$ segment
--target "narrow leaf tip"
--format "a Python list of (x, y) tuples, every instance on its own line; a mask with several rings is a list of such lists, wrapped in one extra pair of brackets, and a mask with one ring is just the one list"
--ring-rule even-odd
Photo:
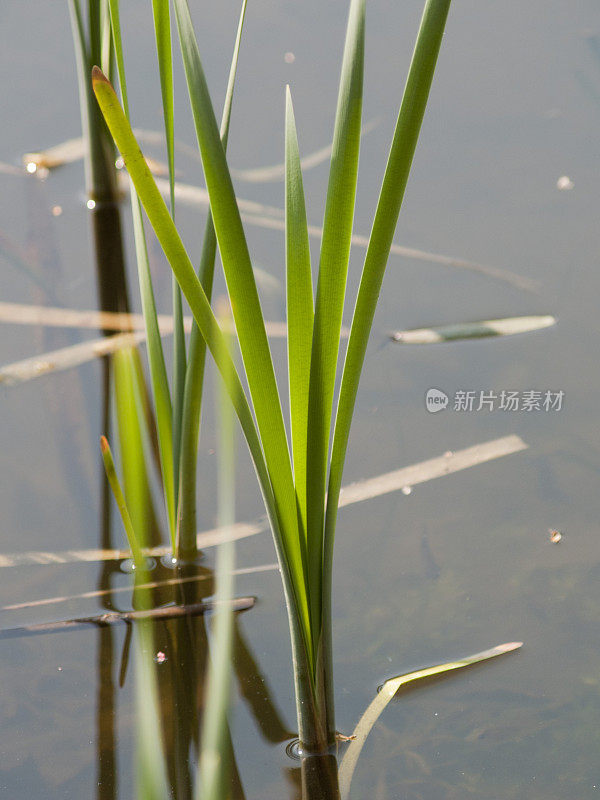
[(110, 85), (109, 81), (102, 71), (98, 66), (94, 65), (92, 68), (92, 79), (93, 83), (103, 82)]
[(108, 452), (109, 448), (109, 446), (107, 438), (103, 435), (100, 438), (100, 444), (102, 453), (104, 453)]
[(513, 650), (518, 649), (523, 646), (523, 642), (514, 641), (516, 642), (511, 642), (501, 645), (497, 649), (503, 652), (508, 652)]

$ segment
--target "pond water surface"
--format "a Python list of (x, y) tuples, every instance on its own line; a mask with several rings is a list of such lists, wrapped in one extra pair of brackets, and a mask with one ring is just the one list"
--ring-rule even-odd
[[(364, 370), (345, 474), (347, 484), (513, 433), (521, 437), (528, 449), (464, 471), (350, 506), (339, 513), (334, 582), (336, 715), (339, 731), (349, 734), (383, 679), (516, 639), (525, 642), (519, 653), (405, 693), (389, 705), (367, 742), (354, 780), (352, 796), (394, 800), (590, 798), (600, 794), (599, 527), (600, 448), (597, 298), (600, 293), (599, 161), (600, 93), (600, 11), (597, 0), (454, 1), (396, 239), (399, 244), (496, 268), (501, 275), (392, 254)], [(124, 662), (127, 628), (90, 629), (0, 641), (0, 794), (9, 798), (131, 798), (134, 793), (135, 715), (133, 669)], [(104, 431), (102, 361), (0, 389), (2, 454), (0, 554), (90, 549), (107, 542), (98, 438)], [(250, 0), (232, 121), (229, 163), (240, 171), (282, 161), (284, 86), (291, 83), (302, 154), (314, 152), (330, 141), (347, 7), (343, 0)], [(286, 615), (271, 537), (264, 532), (238, 543), (236, 594), (257, 596), (257, 605), (237, 617), (231, 736), (237, 774), (236, 795), (265, 800), (299, 796), (297, 764), (285, 754), (296, 725)], [(82, 163), (57, 168), (46, 178), (0, 171), (0, 301), (80, 309), (98, 307), (90, 213), (86, 208)], [(18, 166), (22, 155), (80, 135), (77, 85), (67, 3), (5, 0), (0, 15), (3, 88), (0, 162)], [(364, 119), (377, 121), (363, 143), (355, 228), (367, 236), (422, 5), (420, 0), (368, 2)], [(1, 611), (1, 629), (101, 613), (108, 607), (131, 609), (130, 578), (113, 562), (2, 567), (0, 606), (119, 587), (122, 593)], [(136, 126), (161, 130), (150, 4), (132, 0), (122, 10), (132, 105)], [(554, 314), (559, 324), (547, 330), (506, 338), (409, 347), (390, 342), (391, 330), (528, 314)], [(209, 83), (220, 107), (235, 29), (238, 3), (192, 3)], [(93, 338), (99, 332), (1, 323), (1, 365)], [(279, 231), (247, 228), (255, 265), (273, 278), (260, 284), (268, 319), (284, 320), (284, 245)], [(165, 714), (200, 704), (203, 663), (186, 664), (192, 685), (178, 683), (173, 622), (160, 627)], [(214, 413), (207, 407), (199, 446), (199, 529), (215, 526)], [(480, 392), (564, 392), (561, 409), (525, 411), (478, 410)], [(236, 518), (251, 522), (263, 513), (247, 452), (240, 446)], [(327, 162), (305, 171), (309, 221), (318, 226), (323, 215)], [(246, 199), (282, 208), (283, 183), (237, 181), (237, 192)], [(150, 253), (160, 311), (169, 312), (170, 276), (155, 241)], [(198, 254), (204, 210), (181, 206), (178, 217), (191, 251)], [(177, 138), (195, 143), (178, 68)], [(434, 415), (425, 410), (424, 393), (433, 386), (450, 396), (449, 408)], [(138, 308), (128, 204), (123, 204), (132, 303)], [(199, 163), (181, 154), (178, 180), (201, 184)], [(207, 548), (198, 597), (211, 596), (214, 551)], [(201, 654), (211, 620), (198, 618), (189, 634)], [(355, 291), (364, 250), (353, 249), (349, 291)], [(473, 391), (473, 411), (454, 411), (456, 393)], [(286, 343), (273, 339), (275, 364), (283, 376)], [(124, 547), (121, 529), (113, 514), (112, 544)], [(561, 543), (551, 543), (549, 530), (561, 530)]]

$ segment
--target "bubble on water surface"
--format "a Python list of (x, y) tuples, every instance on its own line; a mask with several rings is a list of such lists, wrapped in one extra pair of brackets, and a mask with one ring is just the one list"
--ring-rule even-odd
[(574, 184), (572, 180), (568, 176), (564, 175), (564, 176), (559, 177), (556, 184), (557, 188), (561, 191), (569, 191), (574, 188)]

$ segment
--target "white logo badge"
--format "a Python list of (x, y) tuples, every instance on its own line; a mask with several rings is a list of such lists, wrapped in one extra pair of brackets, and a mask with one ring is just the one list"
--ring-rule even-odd
[(425, 397), (426, 408), (431, 413), (435, 413), (446, 408), (448, 404), (449, 400), (448, 396), (440, 390), (435, 388), (431, 388), (427, 390)]

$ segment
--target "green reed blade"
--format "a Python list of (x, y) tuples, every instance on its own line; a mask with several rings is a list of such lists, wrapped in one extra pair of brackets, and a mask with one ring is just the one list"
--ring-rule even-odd
[[(206, 689), (207, 702), (203, 717), (199, 771), (200, 780), (196, 795), (199, 800), (220, 800), (227, 796), (227, 783), (229, 768), (227, 761), (227, 745), (229, 736), (227, 715), (230, 699), (233, 641), (234, 614), (231, 605), (234, 590), (235, 546), (233, 540), (224, 541), (219, 545), (215, 569), (216, 581), (214, 627)], [(233, 388), (231, 384), (233, 375), (224, 372), (217, 388), (215, 403), (218, 413), (218, 526), (227, 529), (235, 523), (235, 433), (233, 413), (229, 398)], [(227, 324), (227, 319), (220, 314), (221, 320)], [(229, 348), (228, 335), (224, 344)], [(227, 363), (233, 364), (231, 357)]]
[(99, 31), (86, 33), (79, 0), (69, 0), (69, 8), (76, 53), (78, 85), (82, 131), (86, 141), (86, 152), (84, 160), (87, 195), (92, 199), (103, 202), (113, 202), (117, 194), (114, 163), (114, 147), (94, 98), (89, 81), (89, 71), (93, 63), (91, 53), (91, 44), (88, 40), (94, 39), (99, 42)]
[[(157, 317), (154, 294), (150, 272), (140, 202), (131, 182), (131, 200), (135, 243), (142, 307), (146, 330), (149, 366), (155, 409), (161, 466), (166, 510), (172, 547), (175, 548), (176, 513), (175, 498), (175, 485), (173, 463), (173, 442), (172, 409), (167, 373)], [(117, 69), (125, 114), (129, 118), (118, 0), (110, 0), (110, 9)]]
[(142, 547), (147, 547), (152, 544), (151, 535), (156, 522), (148, 472), (147, 460), (149, 433), (146, 429), (146, 410), (144, 406), (145, 386), (143, 382), (141, 361), (139, 351), (134, 348), (123, 348), (115, 353), (112, 358), (116, 412), (124, 490), (127, 505), (136, 535)]
[(135, 796), (137, 800), (164, 800), (172, 796), (167, 775), (167, 759), (162, 736), (162, 722), (155, 662), (153, 657), (155, 652), (154, 625), (151, 620), (143, 619), (136, 623), (137, 638), (135, 652), (136, 748), (136, 785)]
[(102, 436), (100, 440), (101, 449), (104, 466), (107, 478), (119, 510), (136, 569), (144, 570), (146, 565), (145, 558), (131, 520), (123, 492), (117, 475), (111, 450), (106, 437)]
[[(179, 497), (177, 527), (177, 553), (179, 558), (194, 560), (197, 554), (196, 535), (196, 484), (198, 444), (204, 376), (206, 345), (195, 322), (191, 331), (182, 410), (179, 474)], [(212, 217), (209, 209), (205, 229), (198, 274), (209, 303), (211, 299), (217, 243)], [(237, 67), (247, 1), (243, 0), (233, 52), (223, 111), (220, 132), (224, 150), (226, 151)]]
[[(307, 451), (307, 533), (311, 612), (315, 621), (321, 619), (321, 608), (323, 549), (323, 527), (327, 466), (333, 399), (353, 221), (360, 140), (364, 50), (365, 0), (351, 0), (338, 97), (327, 199), (325, 212), (316, 298), (310, 374)], [(315, 634), (320, 628), (320, 624), (315, 627)]]
[(97, 67), (93, 72), (94, 91), (105, 118), (164, 252), (175, 274), (205, 340), (221, 372), (231, 369), (236, 378), (231, 382), (232, 400), (255, 465), (281, 560), (284, 579), (293, 590), (292, 598), (302, 621), (302, 631), (306, 636), (309, 630), (308, 607), (304, 591), (302, 558), (297, 541), (288, 546), (289, 533), (280, 522), (280, 518), (285, 518), (279, 498), (275, 499), (275, 495), (271, 484), (280, 486), (281, 475), (274, 475), (267, 466), (249, 405), (235, 367), (230, 366), (223, 343), (223, 335), (166, 206), (156, 185), (113, 89)]
[(345, 457), (360, 375), (378, 297), (428, 98), (451, 0), (427, 0), (422, 19), (393, 139), (374, 220), (355, 307), (338, 402), (331, 458), (324, 543), (324, 579), (327, 585), (324, 591), (324, 598), (330, 595), (332, 561), (336, 518)]
[(174, 211), (174, 112), (173, 108), (174, 102), (171, 29), (169, 6), (168, 0), (152, 0), (152, 4), (156, 44), (161, 90), (168, 162), (170, 190), (171, 213)]
[(176, 16), (188, 87), (214, 223), (242, 356), (274, 494), (276, 498), (284, 549), (294, 580), (294, 590), (299, 608), (304, 604), (306, 591), (303, 558), (291, 464), (278, 389), (250, 258), (231, 179), (201, 63), (197, 44), (186, 0), (175, 0)]
[(286, 92), (285, 159), (286, 288), (287, 295), (288, 363), (290, 409), (294, 479), (303, 529), (306, 536), (306, 448), (311, 350), (312, 344), (314, 309), (310, 252), (301, 166), (291, 94), (288, 86)]
[(102, 28), (101, 39), (101, 67), (110, 80), (112, 77), (114, 52), (112, 38), (110, 16), (109, 0), (101, 0), (101, 24)]
[(380, 194), (364, 265), (353, 317), (350, 337), (346, 354), (336, 413), (329, 475), (323, 546), (323, 628), (321, 657), (325, 686), (326, 706), (333, 703), (331, 607), (333, 552), (338, 505), (345, 458), (357, 391), (370, 331), (382, 281), (432, 81), (449, 7), (451, 0), (427, 0), (412, 60)]
[[(169, 0), (152, 0), (156, 44), (161, 90), (169, 176), (171, 216), (175, 217), (174, 131), (174, 101), (171, 26), (169, 6)], [(186, 352), (181, 291), (174, 276), (172, 276), (173, 332), (173, 373), (172, 394), (173, 416), (173, 462), (175, 489), (175, 497), (179, 495), (179, 457), (181, 442), (181, 425), (186, 367)]]

